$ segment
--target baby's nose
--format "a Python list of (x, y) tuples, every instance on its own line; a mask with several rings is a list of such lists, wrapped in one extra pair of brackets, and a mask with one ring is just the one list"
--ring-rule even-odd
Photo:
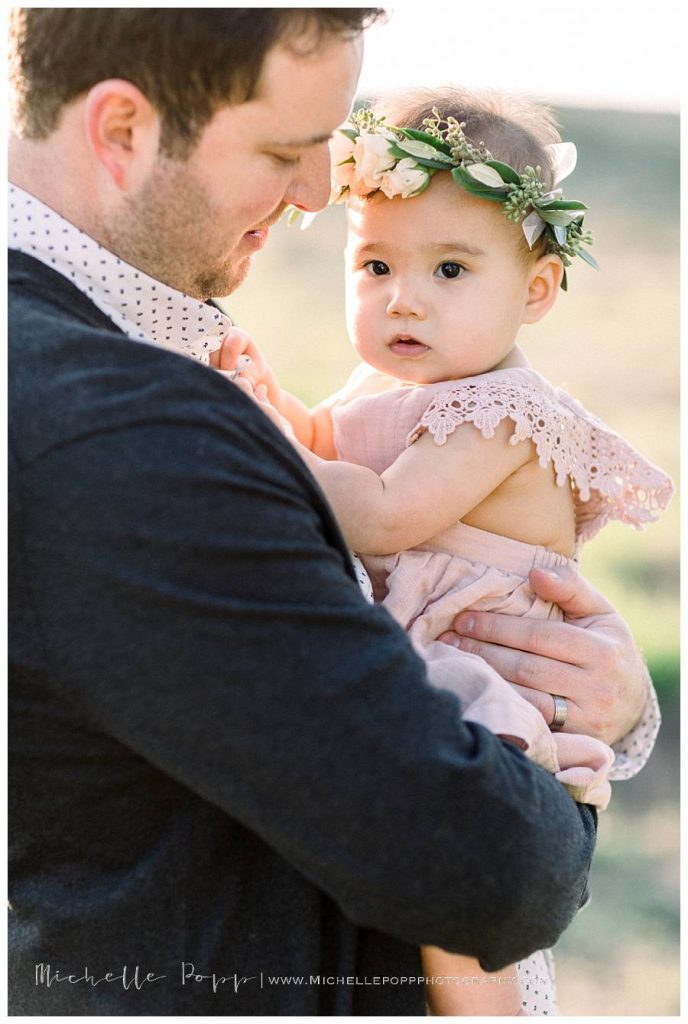
[(426, 307), (420, 295), (412, 289), (408, 288), (401, 288), (397, 287), (391, 296), (388, 303), (387, 310), (388, 315), (392, 317), (415, 317), (423, 320), (426, 316)]

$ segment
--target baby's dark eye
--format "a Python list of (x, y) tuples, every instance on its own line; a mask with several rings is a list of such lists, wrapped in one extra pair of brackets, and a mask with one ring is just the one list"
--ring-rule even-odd
[(439, 265), (436, 271), (437, 276), (447, 279), (455, 279), (460, 277), (464, 273), (465, 269), (462, 265), (457, 262), (451, 261), (446, 261)]
[(373, 276), (383, 276), (390, 273), (388, 265), (382, 261), (372, 260), (365, 264), (366, 267)]

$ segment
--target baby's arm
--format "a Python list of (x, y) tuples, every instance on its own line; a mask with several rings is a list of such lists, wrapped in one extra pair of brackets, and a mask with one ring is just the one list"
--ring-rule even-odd
[(339, 396), (339, 392), (311, 411), (296, 397), (281, 389), (274, 374), (250, 336), (235, 328), (224, 339), (220, 349), (211, 358), (211, 364), (224, 372), (235, 369), (242, 354), (252, 361), (241, 370), (253, 388), (265, 387), (270, 404), (292, 425), (297, 447), (330, 501), (350, 548), (361, 554), (386, 554), (416, 546), (464, 517), (535, 454), (530, 440), (513, 446), (508, 443), (514, 427), (509, 419), (500, 422), (492, 439), (485, 439), (471, 423), (456, 428), (443, 445), (437, 445), (429, 433), (425, 433), (380, 476), (368, 468), (336, 460), (330, 409)]
[(535, 456), (532, 442), (524, 441), (512, 446), (508, 443), (514, 425), (508, 419), (501, 422), (492, 438), (486, 440), (472, 424), (464, 424), (455, 429), (443, 445), (437, 445), (429, 433), (425, 433), (413, 444), (381, 475), (365, 467), (343, 462), (326, 462), (303, 450), (301, 454), (320, 484), (333, 508), (349, 546), (358, 553), (384, 555), (413, 547), (454, 524), (476, 507), (505, 480)]
[(304, 403), (281, 387), (274, 372), (265, 359), (261, 350), (247, 333), (234, 327), (223, 339), (221, 347), (210, 355), (210, 365), (225, 373), (236, 371), (241, 357), (247, 357), (250, 361), (241, 366), (241, 376), (247, 380), (256, 392), (261, 385), (265, 387), (268, 401), (290, 424), (299, 443), (307, 449), (324, 459), (336, 459), (336, 452), (334, 446), (332, 421), (329, 407), (335, 396), (310, 410)]

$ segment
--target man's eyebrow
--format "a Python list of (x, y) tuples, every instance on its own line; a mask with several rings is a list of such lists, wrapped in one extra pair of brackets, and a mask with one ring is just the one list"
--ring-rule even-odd
[(273, 146), (280, 148), (294, 149), (301, 148), (306, 148), (328, 142), (332, 136), (332, 132), (320, 135), (314, 136), (298, 140), (275, 140), (267, 144)]

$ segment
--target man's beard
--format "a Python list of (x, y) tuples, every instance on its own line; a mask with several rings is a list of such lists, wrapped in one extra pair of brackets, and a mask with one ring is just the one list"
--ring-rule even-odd
[[(201, 300), (228, 295), (242, 283), (250, 268), (250, 255), (240, 259), (227, 254), (227, 238), (218, 237), (219, 217), (201, 186), (178, 161), (163, 159), (150, 176), (136, 197), (124, 196), (122, 205), (108, 222), (100, 224), (100, 235), (109, 250), (136, 268), (177, 290)], [(212, 246), (223, 246), (222, 253), (212, 253)]]

